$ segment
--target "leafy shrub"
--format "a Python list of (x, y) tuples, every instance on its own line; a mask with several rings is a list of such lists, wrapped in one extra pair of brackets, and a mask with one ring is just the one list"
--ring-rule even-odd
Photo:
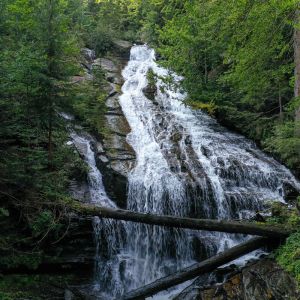
[(150, 87), (154, 87), (156, 86), (157, 76), (154, 72), (152, 68), (150, 68), (147, 73), (147, 78), (148, 84)]
[(96, 55), (100, 56), (105, 54), (108, 51), (112, 49), (113, 45), (113, 39), (112, 34), (108, 28), (104, 27), (100, 24), (99, 24), (94, 31), (90, 34), (88, 44), (91, 48), (95, 50), (96, 54)]
[(194, 101), (190, 99), (186, 101), (186, 104), (193, 108), (193, 109), (202, 110), (206, 112), (211, 115), (214, 115), (217, 107), (216, 106), (213, 102), (208, 103), (204, 103), (199, 101)]
[(298, 232), (293, 234), (287, 239), (286, 243), (279, 248), (276, 254), (276, 257), (279, 264), (288, 271), (292, 273), (294, 275), (300, 285), (300, 232)]
[(55, 218), (52, 213), (51, 211), (46, 210), (44, 211), (43, 211), (35, 217), (35, 219), (31, 222), (30, 226), (32, 230), (33, 236), (37, 237), (38, 236), (42, 233), (45, 232), (46, 229), (50, 230), (51, 228), (55, 226)]
[(72, 109), (75, 116), (79, 118), (82, 122), (81, 124), (86, 127), (87, 130), (95, 134), (99, 135), (103, 135), (106, 133), (105, 122), (105, 117), (104, 115), (107, 110), (105, 103), (107, 94), (104, 90), (106, 86), (105, 75), (103, 71), (99, 66), (93, 69), (93, 81), (86, 81), (74, 87), (74, 93)]
[(300, 168), (300, 138), (295, 135), (296, 130), (294, 121), (288, 121), (275, 127), (273, 136), (266, 141), (266, 149), (273, 152), (278, 154), (287, 164), (289, 166), (299, 170)]

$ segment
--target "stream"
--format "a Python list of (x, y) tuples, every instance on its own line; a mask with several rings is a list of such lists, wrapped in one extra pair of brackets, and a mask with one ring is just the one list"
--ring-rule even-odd
[[(285, 190), (288, 185), (300, 191), (300, 185), (288, 169), (258, 149), (253, 142), (220, 126), (215, 120), (203, 112), (193, 110), (183, 103), (186, 95), (180, 88), (180, 77), (163, 68), (156, 63), (154, 50), (145, 45), (132, 47), (129, 63), (123, 71), (124, 82), (122, 89), (123, 93), (119, 100), (124, 114), (131, 128), (127, 140), (136, 153), (136, 164), (128, 178), (128, 187), (127, 210), (156, 214), (217, 219), (239, 219), (253, 217), (257, 211), (262, 211), (269, 201), (285, 201)], [(95, 218), (94, 225), (96, 248), (96, 258), (94, 282), (93, 288), (99, 299), (117, 299), (125, 292), (139, 287), (245, 241), (248, 237), (243, 235), (172, 229), (168, 228)], [(102, 176), (95, 164), (95, 154), (91, 146), (91, 139), (72, 132), (72, 138), (77, 147), (83, 147), (84, 158), (89, 167), (89, 186), (91, 197), (91, 202), (97, 205), (116, 208), (116, 204), (107, 196), (102, 181)], [(147, 86), (147, 73), (151, 68), (156, 75), (156, 96), (152, 100), (146, 97), (143, 91)], [(262, 252), (258, 251), (235, 262), (242, 264), (252, 257), (258, 256)], [(172, 299), (171, 294), (161, 293), (156, 299)], [(166, 79), (172, 76), (172, 84)]]

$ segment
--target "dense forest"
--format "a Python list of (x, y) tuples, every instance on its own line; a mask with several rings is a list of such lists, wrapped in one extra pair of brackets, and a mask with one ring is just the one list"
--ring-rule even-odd
[[(114, 50), (114, 40), (124, 40), (138, 44), (146, 43), (156, 50), (158, 64), (183, 76), (182, 86), (188, 95), (184, 104), (196, 110), (203, 110), (226, 127), (255, 141), (259, 147), (289, 168), (299, 179), (300, 173), (300, 14), (299, 1), (293, 0), (279, 1), (241, 0), (237, 1), (219, 0), (65, 0), (0, 0), (0, 111), (0, 222), (2, 228), (0, 234), (0, 265), (8, 269), (28, 268), (33, 270), (37, 268), (43, 259), (46, 247), (63, 239), (68, 226), (68, 217), (72, 209), (68, 188), (72, 177), (85, 178), (88, 168), (77, 153), (67, 145), (69, 138), (68, 127), (60, 112), (71, 112), (83, 127), (100, 138), (108, 134), (103, 125), (105, 95), (102, 68), (93, 70), (94, 80), (79, 86), (74, 83), (74, 78), (83, 74), (80, 63), (81, 49), (86, 47), (94, 50), (97, 56), (105, 56)], [(300, 283), (299, 233), (295, 232), (274, 254), (281, 265), (289, 271)], [(300, 228), (299, 199), (294, 193), (291, 200), (295, 208), (274, 207), (275, 215), (267, 222), (285, 227)], [(11, 281), (0, 282), (0, 299), (23, 299), (21, 290), (11, 288)], [(172, 75), (167, 79), (172, 86)]]

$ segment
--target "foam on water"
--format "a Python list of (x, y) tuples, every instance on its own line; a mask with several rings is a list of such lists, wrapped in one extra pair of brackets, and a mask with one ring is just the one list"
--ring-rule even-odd
[[(254, 214), (263, 208), (266, 201), (284, 201), (284, 186), (288, 184), (299, 190), (300, 185), (289, 170), (262, 152), (250, 141), (221, 127), (216, 121), (201, 111), (195, 111), (183, 104), (185, 93), (165, 82), (164, 78), (171, 75), (176, 86), (180, 86), (181, 78), (156, 64), (154, 50), (144, 46), (133, 46), (130, 60), (123, 72), (125, 82), (122, 88), (123, 93), (119, 100), (125, 116), (131, 128), (131, 133), (126, 138), (137, 154), (136, 164), (128, 179), (128, 209), (139, 212), (180, 216), (222, 219), (240, 218)], [(187, 230), (179, 230), (147, 225), (96, 219), (95, 228), (98, 251), (96, 277), (99, 299), (116, 299), (126, 291), (139, 287), (235, 245), (245, 240), (246, 236)], [(101, 175), (97, 168), (90, 141), (74, 134), (73, 139), (87, 149), (84, 156), (90, 167), (89, 178), (92, 203), (115, 208), (115, 204), (109, 199), (104, 190)], [(157, 76), (157, 92), (155, 98), (151, 100), (146, 97), (143, 91), (147, 86), (147, 73), (151, 68)], [(167, 299), (172, 296), (161, 293), (156, 299)], [(247, 260), (249, 256), (237, 261), (241, 263)]]
[[(132, 130), (128, 137), (128, 141), (135, 150), (137, 157), (137, 163), (129, 178), (128, 201), (128, 209), (148, 213), (227, 219), (236, 218), (251, 214), (263, 208), (264, 200), (284, 201), (284, 184), (288, 183), (300, 190), (300, 186), (289, 170), (262, 152), (250, 141), (239, 135), (230, 132), (218, 125), (216, 121), (200, 111), (195, 111), (183, 104), (185, 93), (166, 84), (163, 79), (170, 75), (179, 86), (181, 78), (156, 64), (154, 50), (144, 46), (134, 46), (131, 51), (131, 58), (123, 73), (125, 81), (122, 89), (123, 94), (120, 98), (120, 104)], [(130, 274), (131, 280), (127, 288), (131, 289), (142, 285), (190, 264), (201, 257), (214, 254), (245, 240), (244, 236), (215, 233), (208, 233), (185, 230), (172, 230), (154, 226), (132, 224), (127, 226), (128, 240), (127, 251), (137, 258), (125, 273)], [(157, 93), (154, 100), (148, 99), (143, 92), (147, 85), (147, 72), (151, 68), (157, 76)], [(196, 255), (195, 250), (200, 251), (200, 255)], [(198, 249), (194, 245), (201, 245)]]
[[(120, 274), (118, 267), (120, 263), (118, 254), (123, 247), (124, 239), (126, 236), (124, 224), (121, 222), (109, 219), (101, 219), (98, 217), (94, 217), (93, 222), (95, 245), (96, 245), (95, 258), (94, 283), (93, 289), (98, 292), (99, 297), (108, 299), (112, 296), (110, 291), (119, 294), (123, 291), (123, 287), (121, 284)], [(82, 156), (89, 167), (88, 176), (88, 182), (90, 198), (90, 202), (96, 206), (99, 206), (113, 208), (117, 208), (116, 204), (109, 198), (105, 190), (102, 179), (102, 175), (96, 165), (95, 154), (92, 148), (93, 139), (87, 134), (78, 134), (73, 131), (70, 135), (74, 144), (79, 152)], [(115, 279), (112, 282), (110, 277)]]

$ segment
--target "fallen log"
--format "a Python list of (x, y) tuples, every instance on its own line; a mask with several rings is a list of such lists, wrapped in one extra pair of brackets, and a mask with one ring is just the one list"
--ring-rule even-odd
[(197, 277), (202, 274), (214, 271), (217, 268), (259, 248), (267, 244), (268, 240), (269, 239), (260, 237), (258, 238), (254, 238), (250, 240), (232, 248), (224, 252), (198, 263), (184, 269), (173, 274), (160, 279), (154, 282), (123, 295), (122, 300), (143, 300), (147, 297), (152, 296), (157, 293)]
[(193, 218), (185, 218), (173, 216), (161, 215), (154, 215), (152, 214), (135, 212), (127, 210), (102, 207), (86, 204), (81, 204), (74, 200), (69, 206), (77, 212), (86, 215), (97, 216), (101, 218), (109, 218), (146, 224), (187, 229), (232, 233), (236, 233), (254, 235), (280, 239), (285, 238), (291, 234), (291, 232), (274, 226), (255, 224), (249, 222), (245, 222), (226, 220), (199, 219)]

